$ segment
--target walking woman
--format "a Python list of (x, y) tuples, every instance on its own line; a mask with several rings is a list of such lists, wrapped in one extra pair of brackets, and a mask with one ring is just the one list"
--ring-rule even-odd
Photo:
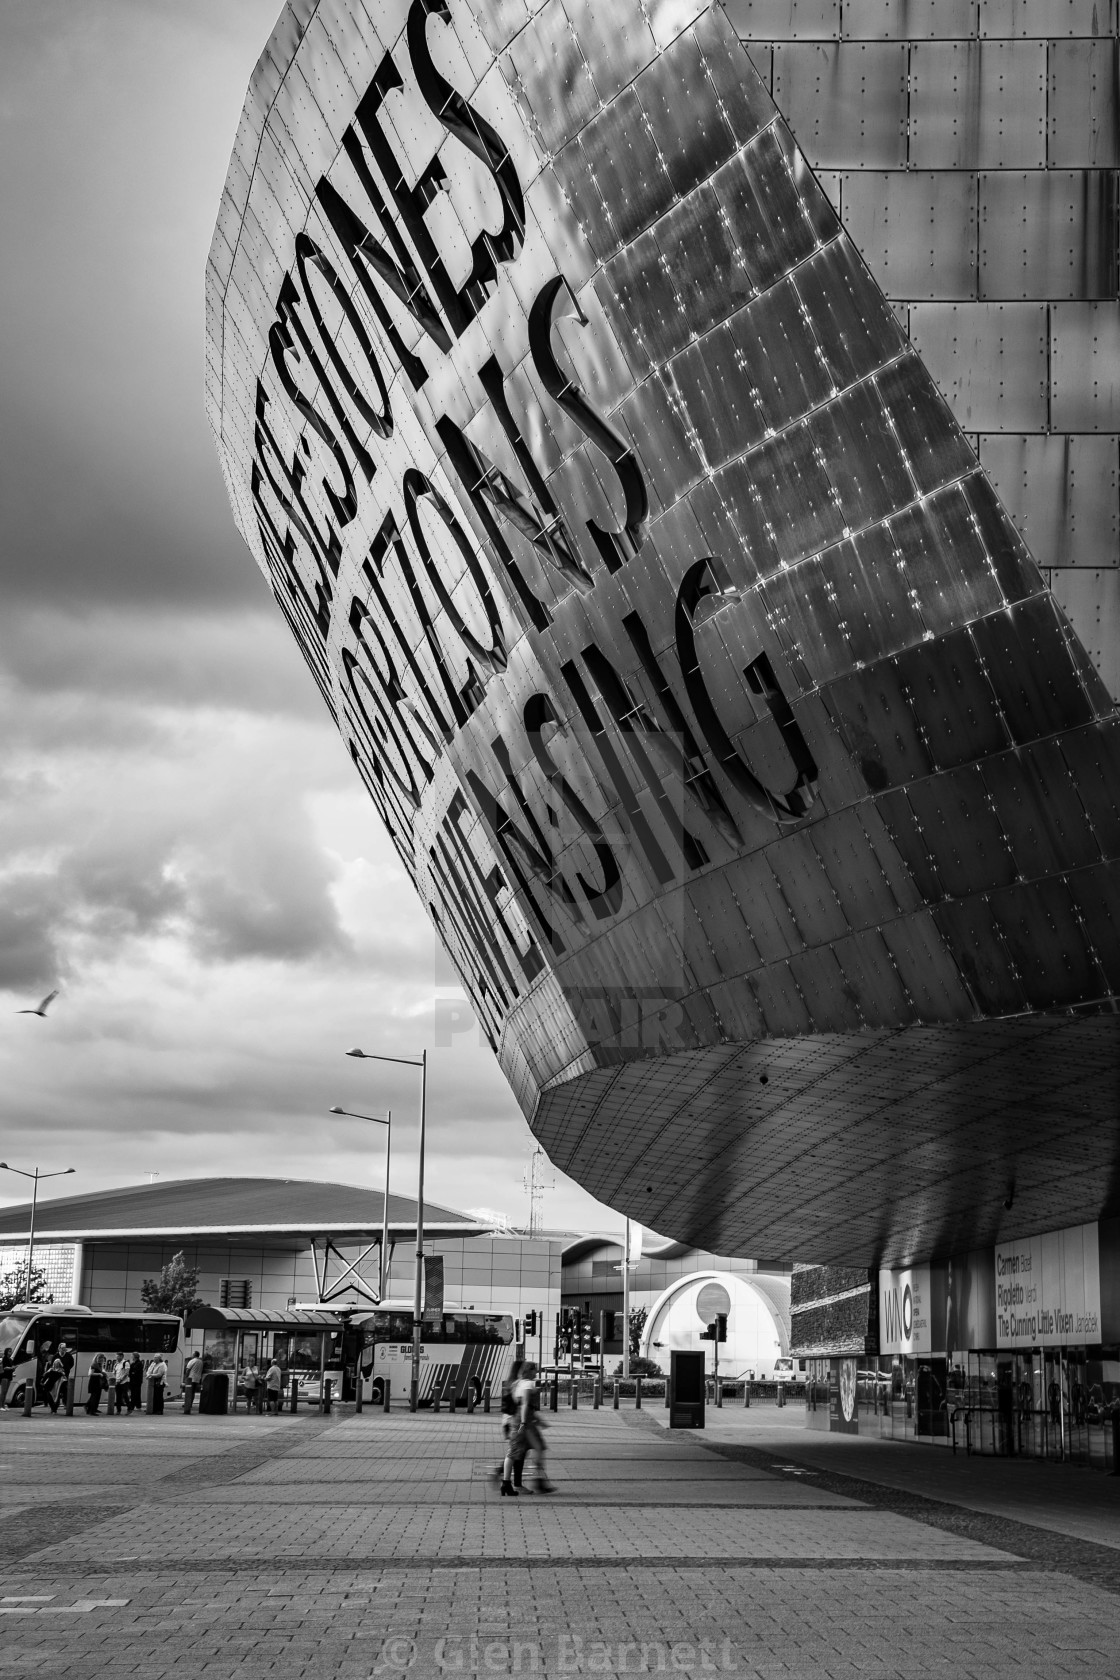
[(14, 1363), (12, 1350), (10, 1346), (4, 1348), (0, 1360), (0, 1409), (6, 1405), (8, 1391), (14, 1376)]
[(56, 1355), (45, 1374), (43, 1389), (46, 1399), (52, 1413), (57, 1414), (62, 1391), (66, 1380), (65, 1368), (60, 1357)]
[(89, 1393), (85, 1408), (88, 1415), (98, 1415), (101, 1393), (107, 1385), (105, 1356), (99, 1352), (92, 1360), (89, 1376)]
[(536, 1364), (527, 1360), (522, 1366), (518, 1380), (514, 1385), (512, 1394), (516, 1409), (514, 1427), (511, 1434), (504, 1464), (500, 1492), (503, 1497), (516, 1497), (521, 1484), (524, 1462), (530, 1450), (535, 1454), (537, 1471), (536, 1491), (547, 1495), (555, 1490), (548, 1479), (545, 1464), (545, 1445), (542, 1420), (539, 1415), (539, 1397), (536, 1384)]

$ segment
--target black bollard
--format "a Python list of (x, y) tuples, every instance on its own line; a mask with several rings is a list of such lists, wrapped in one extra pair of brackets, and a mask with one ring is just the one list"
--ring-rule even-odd
[(298, 1378), (293, 1375), (291, 1379), (290, 1390), (289, 1408), (292, 1413), (298, 1412), (298, 1397), (299, 1387)]
[(636, 1409), (641, 1409), (642, 1405), (642, 1380), (639, 1374), (635, 1380), (635, 1393)]
[(468, 1415), (473, 1415), (476, 1407), (477, 1394), (475, 1385), (472, 1383), (468, 1385), (467, 1396), (467, 1409)]
[(35, 1388), (34, 1379), (29, 1377), (25, 1380), (23, 1404), (23, 1416), (28, 1417), (32, 1416), (35, 1394)]
[(382, 1408), (385, 1413), (390, 1412), (390, 1379), (386, 1376), (383, 1381), (382, 1402)]
[(601, 1404), (601, 1382), (596, 1378), (593, 1388), (593, 1409), (598, 1410)]
[(75, 1380), (73, 1376), (67, 1377), (65, 1388), (65, 1415), (69, 1416), (73, 1416), (75, 1399)]
[(748, 1379), (744, 1384), (744, 1395), (743, 1404), (745, 1408), (749, 1408), (751, 1401), (751, 1385)]
[(453, 1381), (449, 1386), (449, 1413), (455, 1414), (457, 1406), (457, 1393)]
[(333, 1386), (332, 1379), (325, 1379), (323, 1386), (321, 1406), (322, 1411), (325, 1415), (329, 1415), (331, 1411), (332, 1399), (332, 1390)]
[(432, 1412), (438, 1414), (440, 1410), (441, 1398), (441, 1393), (438, 1385), (433, 1384), (432, 1397)]
[(618, 1410), (619, 1406), (620, 1387), (619, 1382), (616, 1378), (613, 1383), (613, 1409)]
[(549, 1405), (550, 1409), (554, 1414), (558, 1409), (558, 1376), (554, 1375), (550, 1388), (549, 1395)]
[(484, 1413), (489, 1414), (491, 1409), (491, 1386), (488, 1381), (484, 1386), (483, 1391), (483, 1407)]
[(361, 1413), (363, 1410), (363, 1378), (360, 1363), (358, 1364), (356, 1375), (356, 1386), (355, 1409), (356, 1413)]
[(578, 1381), (573, 1380), (570, 1386), (570, 1408), (573, 1410), (578, 1409), (578, 1404), (579, 1392)]

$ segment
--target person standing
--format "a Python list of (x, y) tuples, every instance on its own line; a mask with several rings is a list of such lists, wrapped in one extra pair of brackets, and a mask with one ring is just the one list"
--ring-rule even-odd
[(11, 1346), (4, 1348), (0, 1358), (0, 1410), (6, 1405), (8, 1391), (14, 1376), (14, 1363)]
[(164, 1390), (169, 1368), (162, 1354), (158, 1353), (149, 1364), (146, 1375), (152, 1386), (152, 1413), (162, 1416), (164, 1408)]
[(131, 1413), (142, 1405), (142, 1391), (144, 1375), (144, 1367), (139, 1351), (133, 1353), (129, 1365), (129, 1398), (128, 1409)]
[(131, 1413), (133, 1409), (130, 1392), (130, 1362), (125, 1353), (121, 1351), (115, 1361), (111, 1375), (116, 1395), (116, 1407), (118, 1415), (126, 1409)]
[(265, 1387), (268, 1413), (276, 1416), (280, 1410), (281, 1397), (283, 1381), (281, 1370), (274, 1355), (265, 1375)]
[(200, 1391), (204, 1372), (203, 1354), (199, 1351), (192, 1355), (186, 1366), (184, 1374), (183, 1409), (185, 1415), (190, 1415), (193, 1410), (195, 1394)]
[(88, 1415), (98, 1415), (101, 1393), (107, 1385), (105, 1356), (99, 1353), (94, 1356), (91, 1366), (89, 1377), (89, 1392), (85, 1408)]
[(61, 1392), (66, 1380), (65, 1370), (60, 1358), (56, 1355), (49, 1367), (44, 1380), (44, 1394), (52, 1414), (57, 1414)]

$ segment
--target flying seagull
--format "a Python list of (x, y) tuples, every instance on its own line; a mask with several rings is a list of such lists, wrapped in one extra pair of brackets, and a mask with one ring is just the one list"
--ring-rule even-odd
[(16, 1011), (16, 1013), (22, 1013), (33, 1014), (45, 1018), (49, 1006), (59, 994), (58, 988), (48, 994), (36, 1008), (29, 1008)]

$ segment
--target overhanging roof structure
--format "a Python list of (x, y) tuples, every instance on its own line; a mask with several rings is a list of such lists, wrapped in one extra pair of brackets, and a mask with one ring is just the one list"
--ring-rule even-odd
[[(1089, 215), (1116, 190), (1117, 37), (1093, 38), (1025, 41), (1046, 8), (926, 8), (923, 29), (971, 33), (948, 44), (883, 40), (907, 9), (722, 5), (703, 0), (290, 0), (257, 68), (242, 117), (207, 270), (207, 403), (235, 515), (532, 1127), (552, 1158), (606, 1203), (706, 1250), (877, 1264), (1093, 1218), (1120, 1201), (1120, 728), (1113, 691), (1120, 596), (1116, 590), (1120, 332), (1114, 216)], [(1029, 509), (1047, 568), (1028, 549), (1000, 494)], [(1010, 217), (1025, 234), (1008, 258), (997, 229)]]
[[(382, 1192), (355, 1186), (294, 1179), (229, 1177), (190, 1179), (40, 1200), (36, 1215), (36, 1240), (72, 1241), (153, 1239), (163, 1241), (213, 1238), (266, 1240), (295, 1237), (376, 1238), (382, 1230)], [(425, 1201), (425, 1232), (428, 1237), (469, 1236), (486, 1229), (468, 1215)], [(416, 1229), (415, 1200), (389, 1194), (389, 1227), (391, 1240), (401, 1240)], [(30, 1203), (0, 1209), (0, 1240), (27, 1237)]]

